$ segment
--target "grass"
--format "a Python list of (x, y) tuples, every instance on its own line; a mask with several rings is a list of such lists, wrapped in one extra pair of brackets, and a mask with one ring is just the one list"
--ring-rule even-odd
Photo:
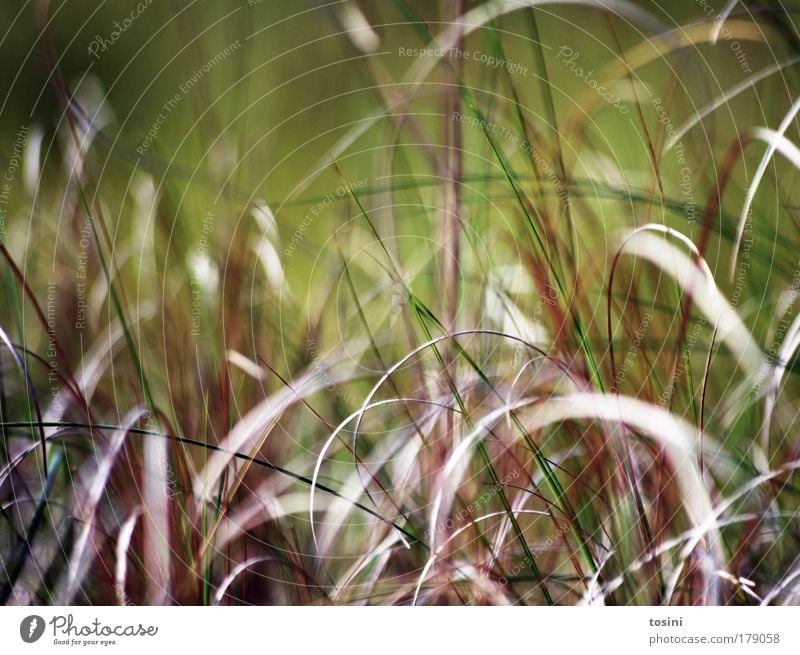
[(651, 2), (568, 5), (507, 2), (347, 2), (323, 8), (277, 3), (167, 9), (150, 4), (112, 44), (99, 48), (125, 11), (104, 5), (91, 15), (67, 2), (35, 3), (10, 17), (0, 48), (9, 61), (2, 112), (0, 213), (0, 601), (5, 604), (757, 605), (797, 603), (800, 560), (796, 351), (800, 345), (796, 117), (800, 48), (793, 9), (740, 1), (722, 22), (693, 4), (668, 9)]

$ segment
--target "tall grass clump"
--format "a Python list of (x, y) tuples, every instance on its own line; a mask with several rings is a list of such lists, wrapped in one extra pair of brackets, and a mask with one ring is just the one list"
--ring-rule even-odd
[(800, 264), (798, 112), (800, 46), (794, 7), (759, 3), (547, 2), (508, 0), (309, 3), (154, 3), (132, 13), (113, 2), (94, 8), (37, 0), (19, 8), (4, 7), (0, 187), (0, 590), (3, 604), (499, 604), (716, 605), (796, 604), (800, 598), (798, 379)]

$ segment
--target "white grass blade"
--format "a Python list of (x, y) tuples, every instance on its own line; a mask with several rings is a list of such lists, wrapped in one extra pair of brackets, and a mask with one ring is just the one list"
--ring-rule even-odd
[(357, 4), (350, 2), (346, 2), (348, 3), (337, 5), (336, 10), (350, 40), (361, 52), (366, 53), (374, 52), (380, 46), (380, 40), (378, 36), (372, 28)]

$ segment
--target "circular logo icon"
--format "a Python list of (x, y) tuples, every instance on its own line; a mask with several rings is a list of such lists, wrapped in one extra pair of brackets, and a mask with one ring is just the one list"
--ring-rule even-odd
[(45, 629), (45, 623), (43, 618), (37, 615), (32, 615), (23, 619), (20, 625), (20, 635), (23, 641), (27, 643), (33, 643), (42, 637)]

